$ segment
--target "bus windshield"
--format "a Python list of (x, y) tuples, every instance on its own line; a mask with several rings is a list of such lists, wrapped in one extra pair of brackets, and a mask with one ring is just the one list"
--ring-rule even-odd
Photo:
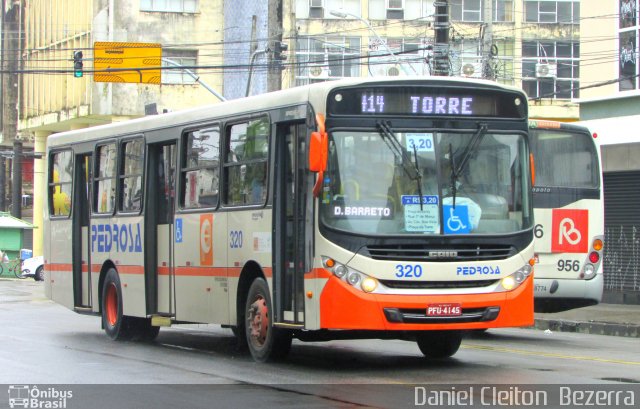
[(534, 155), (536, 168), (535, 186), (542, 187), (599, 188), (599, 175), (598, 158), (595, 145), (590, 135), (578, 132), (545, 130), (536, 130), (531, 132), (532, 138), (532, 151)]
[(493, 133), (482, 127), (475, 131), (462, 132), (426, 131), (339, 131), (330, 133), (329, 162), (323, 183), (321, 206), (321, 216), (325, 226), (354, 233), (390, 235), (413, 234), (495, 234), (516, 232), (530, 227), (530, 205), (527, 201), (528, 175), (528, 158), (525, 136), (521, 134)]

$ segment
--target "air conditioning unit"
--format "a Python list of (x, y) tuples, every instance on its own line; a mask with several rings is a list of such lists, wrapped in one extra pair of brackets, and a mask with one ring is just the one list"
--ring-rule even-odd
[(483, 64), (478, 62), (472, 63), (464, 63), (461, 69), (461, 74), (463, 77), (474, 78), (482, 78)]
[(389, 10), (402, 10), (404, 5), (403, 4), (403, 0), (386, 0), (386, 8)]
[(548, 63), (536, 63), (536, 78), (556, 78), (557, 74), (557, 65)]
[(325, 79), (329, 78), (329, 71), (328, 67), (320, 65), (310, 65), (309, 68), (309, 77), (315, 79)]
[(311, 8), (322, 8), (323, 6), (323, 1), (325, 0), (309, 0), (310, 9)]

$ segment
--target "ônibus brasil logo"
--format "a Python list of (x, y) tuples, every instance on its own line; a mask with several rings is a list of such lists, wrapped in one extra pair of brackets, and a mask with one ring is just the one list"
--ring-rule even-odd
[(9, 408), (40, 408), (63, 409), (67, 408), (68, 400), (73, 397), (73, 392), (69, 390), (63, 390), (55, 387), (39, 388), (38, 386), (20, 385), (10, 385), (8, 389), (9, 403)]

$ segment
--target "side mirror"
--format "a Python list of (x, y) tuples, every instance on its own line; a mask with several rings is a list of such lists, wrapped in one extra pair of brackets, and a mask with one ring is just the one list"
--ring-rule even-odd
[(309, 169), (313, 172), (324, 172), (327, 166), (328, 150), (328, 136), (325, 130), (324, 116), (319, 113), (316, 117), (318, 127), (318, 131), (312, 132), (310, 136), (309, 153)]

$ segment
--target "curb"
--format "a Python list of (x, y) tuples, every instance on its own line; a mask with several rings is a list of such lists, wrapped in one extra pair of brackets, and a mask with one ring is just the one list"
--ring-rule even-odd
[(591, 334), (640, 338), (640, 325), (636, 324), (622, 323), (616, 323), (592, 321), (577, 321), (550, 319), (546, 319), (536, 318), (534, 325), (536, 329), (563, 332), (569, 332)]

